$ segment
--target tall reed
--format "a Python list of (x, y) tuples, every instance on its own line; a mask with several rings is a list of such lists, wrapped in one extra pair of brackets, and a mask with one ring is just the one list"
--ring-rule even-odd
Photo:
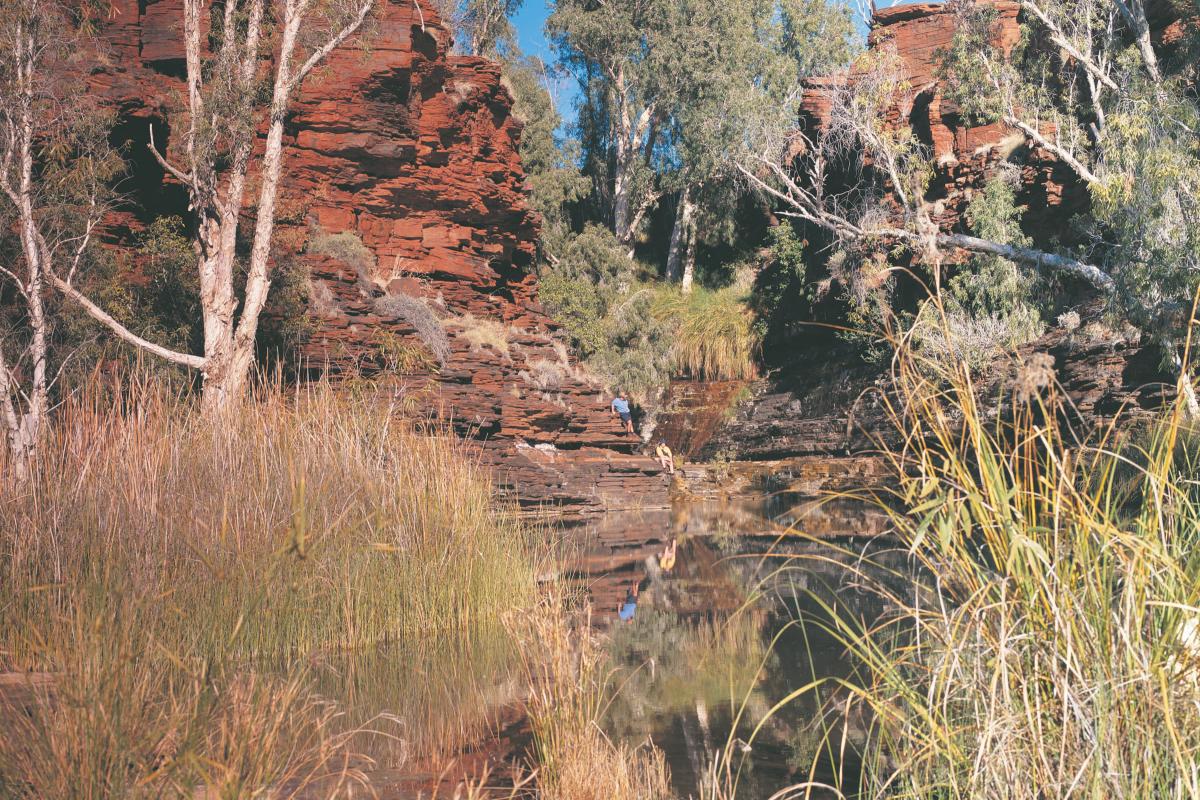
[(1015, 360), (996, 414), (986, 410), (972, 375), (964, 369), (924, 359), (900, 341), (893, 361), (892, 392), (883, 398), (902, 443), (885, 451), (895, 470), (895, 492), (883, 502), (920, 578), (911, 592), (897, 591), (864, 565), (858, 578), (885, 598), (892, 611), (869, 627), (829, 607), (830, 627), (862, 666), (861, 677), (835, 681), (864, 708), (871, 722), (862, 785), (840, 787), (864, 797), (941, 798), (1200, 798), (1200, 506), (1193, 464), (1178, 455), (1185, 430), (1182, 408), (1168, 409), (1140, 448), (1119, 435), (1119, 422), (1083, 433), (1055, 377), (1052, 359), (1043, 354)]
[(668, 770), (663, 752), (650, 743), (638, 747), (612, 741), (600, 726), (612, 697), (614, 671), (589, 620), (573, 619), (559, 598), (552, 596), (534, 613), (511, 621), (517, 636), (524, 641), (531, 691), (527, 706), (534, 737), (537, 772), (535, 778), (540, 797), (550, 800), (665, 800), (671, 796)]
[[(202, 419), (189, 401), (148, 382), (114, 398), (97, 393), (70, 400), (60, 410), (28, 483), (0, 488), (0, 669), (47, 671), (54, 679), (19, 701), (0, 702), (0, 794), (33, 797), (189, 796), (199, 786), (215, 797), (242, 797), (268, 790), (284, 797), (316, 784), (326, 788), (361, 778), (363, 730), (381, 727), (366, 713), (350, 719), (315, 691), (320, 685), (307, 664), (386, 643), (405, 643), (396, 657), (434, 641), (469, 649), (483, 636), (508, 637), (501, 617), (536, 602), (537, 553), (524, 529), (495, 502), (488, 478), (456, 439), (417, 429), (376, 399), (356, 399), (316, 384), (289, 395), (269, 390), (225, 419)], [(423, 743), (409, 741), (405, 750), (419, 753)]]

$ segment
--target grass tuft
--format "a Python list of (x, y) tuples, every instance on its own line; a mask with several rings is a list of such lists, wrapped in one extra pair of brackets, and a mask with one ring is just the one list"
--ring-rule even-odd
[(653, 316), (675, 328), (671, 354), (675, 370), (702, 380), (748, 380), (757, 376), (757, 362), (761, 347), (761, 337), (755, 327), (753, 314), (743, 301), (735, 287), (713, 291), (698, 287), (687, 293), (680, 293), (671, 287), (656, 294), (652, 309)]
[[(319, 681), (309, 666), (392, 642), (392, 657), (415, 666), (414, 643), (436, 643), (450, 651), (477, 652), (480, 639), (508, 640), (503, 616), (536, 605), (538, 558), (525, 530), (495, 502), (490, 480), (455, 438), (416, 431), (386, 404), (336, 393), (327, 385), (310, 385), (289, 396), (271, 390), (219, 421), (202, 418), (191, 403), (148, 383), (112, 400), (97, 394), (73, 398), (61, 407), (27, 484), (0, 486), (0, 671), (49, 673), (47, 683), (0, 691), (0, 796), (22, 797), (188, 796), (202, 788), (212, 797), (291, 796), (306, 786), (332, 797), (370, 765), (358, 744), (378, 722), (357, 709), (353, 719), (314, 692)], [(466, 710), (463, 722), (422, 725), (438, 747), (450, 748), (453, 731), (478, 732), (479, 714)], [(477, 679), (446, 677), (445, 683), (475, 687)], [(418, 756), (427, 742), (411, 741), (403, 749)], [(450, 706), (428, 713), (456, 714)]]

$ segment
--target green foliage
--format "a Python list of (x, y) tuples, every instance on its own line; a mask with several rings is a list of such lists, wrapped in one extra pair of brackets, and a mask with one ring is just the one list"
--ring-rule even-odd
[(654, 285), (645, 282), (645, 276), (637, 273), (637, 263), (631, 260), (610, 231), (598, 225), (588, 225), (580, 235), (563, 237), (557, 264), (542, 275), (539, 297), (549, 313), (564, 326), (571, 343), (589, 369), (613, 386), (624, 388), (639, 398), (646, 398), (669, 379), (671, 342), (668, 329), (653, 314)]
[[(915, 341), (929, 356), (951, 363), (964, 362), (973, 370), (990, 364), (1001, 352), (1009, 351), (1038, 337), (1044, 330), (1041, 310), (1034, 298), (1039, 285), (1038, 276), (1008, 260), (993, 255), (977, 255), (969, 259), (946, 284), (940, 304), (930, 301), (923, 306), (916, 319)], [(1028, 246), (1031, 241), (1022, 233), (1019, 222), (1025, 208), (1016, 206), (1014, 185), (1016, 178), (1002, 173), (989, 181), (967, 208), (966, 219), (975, 235), (1003, 244)]]
[(371, 332), (371, 341), (375, 348), (380, 368), (387, 372), (402, 374), (435, 370), (439, 366), (426, 346), (412, 342), (386, 329), (378, 328)]
[(698, 286), (688, 293), (682, 293), (670, 286), (658, 292), (652, 307), (652, 315), (672, 331), (671, 363), (676, 374), (684, 374), (703, 380), (747, 380), (756, 376), (761, 340), (752, 312), (746, 303), (742, 292), (733, 287), (713, 291)]
[(183, 352), (201, 352), (203, 345), (202, 312), (199, 297), (199, 281), (196, 268), (196, 258), (182, 220), (177, 217), (159, 217), (136, 238), (133, 258), (146, 280), (144, 289), (134, 290), (136, 309), (125, 321), (139, 326), (144, 337)]
[(520, 9), (525, 0), (433, 0), (442, 19), (453, 31), (460, 49), (469, 54), (496, 59), (516, 49), (516, 35), (510, 20)]
[(520, 154), (528, 185), (530, 206), (542, 216), (543, 225), (559, 228), (566, 224), (564, 206), (580, 199), (588, 189), (588, 180), (578, 172), (578, 142), (561, 137), (558, 133), (562, 120), (544, 83), (548, 78), (548, 66), (538, 57), (507, 58), (503, 63), (504, 80), (514, 100), (514, 113), (523, 123)]
[(758, 330), (764, 337), (773, 336), (784, 337), (791, 333), (795, 322), (809, 318), (812, 305), (817, 300), (817, 287), (807, 279), (807, 269), (805, 261), (805, 242), (787, 221), (768, 229), (769, 255), (766, 263), (756, 277), (750, 300), (756, 313)]
[(1200, 205), (1200, 153), (1195, 132), (1200, 124), (1200, 105), (1194, 92), (1195, 58), (1188, 58), (1186, 40), (1175, 50), (1149, 40), (1139, 48), (1123, 14), (1096, 0), (1066, 0), (1039, 6), (1046, 18), (1024, 14), (1021, 39), (1010, 55), (990, 44), (997, 13), (984, 3), (964, 2), (957, 4), (959, 31), (943, 59), (942, 73), (952, 100), (974, 120), (1021, 119), (1030, 130), (1053, 131), (1044, 144), (1087, 186), (1093, 202), (1078, 224), (1077, 248), (1084, 258), (1107, 272), (1117, 286), (1110, 299), (1112, 309), (1175, 352), (1186, 335), (1185, 313), (1199, 281), (1200, 237), (1193, 220)]
[(656, 197), (688, 190), (712, 223), (700, 227), (705, 233), (718, 233), (735, 212), (741, 192), (732, 167), (732, 155), (742, 146), (748, 129), (765, 125), (791, 125), (796, 120), (798, 96), (791, 94), (800, 76), (822, 71), (847, 60), (856, 36), (846, 7), (815, 0), (754, 0), (730, 5), (689, 0), (635, 0), (619, 3), (594, 3), (589, 0), (559, 0), (546, 26), (563, 64), (576, 76), (582, 91), (579, 119), (583, 171), (593, 188), (587, 210), (596, 218), (619, 228), (623, 197), (632, 209), (656, 202)]

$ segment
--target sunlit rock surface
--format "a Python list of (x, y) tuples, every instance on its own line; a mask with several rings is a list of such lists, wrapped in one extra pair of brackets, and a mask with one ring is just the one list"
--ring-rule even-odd
[[(532, 271), (539, 222), (527, 206), (518, 148), (521, 128), (496, 62), (449, 54), (450, 35), (428, 4), (394, 0), (383, 5), (366, 48), (352, 43), (337, 50), (306, 84), (289, 117), (276, 261), (300, 259), (311, 271), (311, 310), (316, 329), (302, 342), (300, 354), (307, 373), (341, 375), (396, 372), (395, 391), (420, 412), (442, 419), (479, 444), (482, 460), (495, 467), (500, 487), (527, 507), (553, 505), (568, 513), (666, 503), (667, 482), (654, 461), (632, 454), (636, 444), (608, 414), (609, 396), (580, 370), (554, 334), (554, 326), (536, 301), (536, 278)], [(184, 71), (179, 0), (143, 3), (117, 0), (105, 29), (107, 52), (94, 66), (87, 82), (118, 112), (114, 142), (124, 148), (132, 170), (124, 188), (129, 199), (110, 218), (105, 238), (121, 245), (158, 215), (186, 213), (186, 192), (157, 166), (146, 148), (151, 124), (159, 147), (176, 154), (187, 116), (178, 109)], [(440, 320), (451, 341), (445, 363), (410, 357), (421, 350), (413, 323), (385, 312), (387, 297), (421, 297)], [(316, 237), (352, 232), (365, 246), (370, 256), (352, 263), (306, 251)]]

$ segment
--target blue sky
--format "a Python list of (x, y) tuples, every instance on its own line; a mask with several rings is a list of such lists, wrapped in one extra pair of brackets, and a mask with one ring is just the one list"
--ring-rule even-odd
[[(520, 10), (512, 21), (517, 31), (519, 44), (524, 53), (539, 56), (548, 63), (553, 63), (554, 54), (544, 34), (544, 24), (547, 17), (553, 0), (525, 0)], [(556, 98), (560, 114), (568, 121), (574, 121), (574, 103), (579, 91), (573, 80), (567, 79), (557, 87)], [(876, 4), (880, 9), (910, 0), (877, 0)]]
[(550, 61), (553, 55), (543, 32), (544, 23), (549, 13), (549, 0), (526, 0), (513, 21), (514, 25), (517, 29), (520, 47), (527, 54), (541, 56), (545, 61)]
[[(550, 12), (551, 0), (526, 0), (512, 22), (518, 33), (518, 42), (524, 54), (540, 56), (546, 63), (554, 63), (554, 54), (544, 34), (544, 23)], [(575, 117), (574, 104), (578, 91), (574, 79), (566, 79), (556, 87), (555, 92), (558, 109), (565, 120), (573, 121)]]

